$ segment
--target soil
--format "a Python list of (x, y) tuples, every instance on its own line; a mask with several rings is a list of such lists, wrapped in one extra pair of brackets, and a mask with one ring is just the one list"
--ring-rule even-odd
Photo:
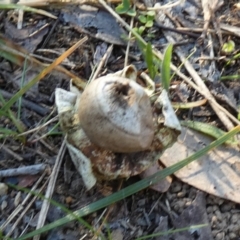
[[(100, 231), (107, 239), (121, 239), (128, 240), (155, 233), (199, 224), (204, 222), (208, 225), (201, 229), (192, 229), (183, 233), (174, 233), (163, 236), (152, 237), (151, 239), (162, 240), (196, 239), (236, 240), (240, 239), (240, 205), (202, 192), (174, 178), (168, 192), (162, 193), (147, 189), (130, 196), (108, 208), (109, 214)], [(46, 57), (52, 61), (86, 35), (62, 20), (52, 20), (45, 16), (29, 12), (24, 13), (23, 29), (32, 28), (37, 30), (46, 23), (50, 24), (45, 32), (41, 32), (36, 37), (38, 41), (17, 30), (18, 12), (11, 10), (0, 10), (0, 33), (11, 41), (24, 47), (29, 46), (28, 51), (45, 58), (38, 61), (47, 62)], [(58, 125), (51, 134), (44, 137), (56, 124), (57, 120), (38, 130), (20, 138), (10, 136), (1, 139), (0, 154), (0, 170), (4, 170), (40, 164), (46, 164), (48, 168), (37, 190), (46, 183), (55, 163), (60, 148), (64, 138), (61, 133), (61, 129)], [(83, 183), (73, 164), (66, 150), (58, 175), (53, 194), (52, 199), (73, 211), (117, 191), (122, 181), (100, 182), (91, 191), (86, 191)], [(54, 94), (56, 86), (68, 90), (70, 77), (65, 74), (57, 74), (53, 73), (48, 75), (23, 96), (20, 118), (25, 131), (38, 127), (57, 115), (54, 102)], [(42, 175), (42, 171), (34, 175), (0, 177), (0, 227), (21, 203), (24, 209), (31, 200), (24, 202), (27, 192), (18, 190), (14, 186), (22, 187), (30, 189)], [(74, 74), (84, 79), (89, 79), (92, 72), (96, 55), (96, 48), (103, 46), (105, 41), (98, 39), (93, 33), (82, 46), (71, 54), (63, 66)], [(20, 62), (21, 67), (0, 56), (0, 87), (3, 97), (7, 100), (16, 93), (21, 85), (21, 79), (23, 72), (30, 81), (43, 68), (37, 67), (34, 63), (24, 72), (24, 61)], [(9, 233), (13, 224), (17, 223), (10, 236), (16, 239), (21, 235), (35, 230), (43, 201), (38, 197), (33, 203), (20, 221), (16, 222), (20, 214), (16, 214), (14, 220), (6, 225), (3, 230), (3, 236)], [(58, 239), (96, 239), (93, 233), (86, 227), (76, 221), (72, 222), (43, 234), (40, 238), (49, 240)], [(178, 117), (182, 119), (192, 118), (206, 122), (214, 122), (216, 126), (224, 128), (210, 107), (206, 106), (193, 110), (184, 110), (179, 112)], [(126, 46), (114, 45), (113, 51), (100, 75), (117, 71), (123, 68)], [(234, 106), (229, 106), (226, 102), (222, 103), (236, 116), (235, 105), (239, 104), (240, 97), (239, 92), (240, 86), (239, 82), (228, 81), (223, 84), (225, 89), (234, 99)], [(130, 49), (129, 62), (135, 65), (139, 72), (146, 71), (146, 65), (137, 46), (133, 44)], [(84, 218), (96, 231), (101, 225), (105, 215), (105, 210), (100, 210)], [(47, 214), (45, 225), (66, 215), (62, 209), (51, 204)], [(0, 113), (0, 127), (17, 131), (15, 126), (10, 119)], [(232, 18), (239, 20), (238, 13), (233, 11), (234, 1), (225, 2), (219, 13), (223, 13), (226, 6), (232, 11)], [(171, 90), (172, 101), (182, 100), (187, 95), (179, 90)], [(61, 9), (51, 6), (45, 10), (60, 17)], [(151, 41), (164, 47), (163, 35), (158, 31), (159, 36)], [(138, 176), (123, 181), (123, 188), (139, 180)], [(192, 88), (187, 98), (197, 100), (201, 98)], [(226, 70), (225, 75), (235, 73), (237, 64), (235, 63)], [(18, 105), (14, 104), (11, 109), (16, 116), (18, 112)], [(232, 36), (236, 44), (236, 50), (239, 45), (239, 40), (236, 36)], [(180, 81), (176, 76), (171, 83), (180, 85)], [(209, 82), (209, 88), (216, 89), (213, 83)], [(224, 62), (217, 62), (219, 70)], [(173, 60), (179, 64), (178, 60), (174, 55)], [(154, 26), (152, 32), (159, 28)], [(9, 31), (14, 27), (15, 31)], [(190, 43), (193, 38), (189, 37)]]

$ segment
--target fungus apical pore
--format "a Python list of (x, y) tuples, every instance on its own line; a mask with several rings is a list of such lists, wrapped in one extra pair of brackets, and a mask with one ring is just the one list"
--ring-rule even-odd
[(117, 76), (110, 76), (112, 75), (103, 77), (91, 82), (85, 89), (80, 98), (80, 102), (77, 110), (81, 126), (91, 142), (100, 147), (115, 152), (134, 152), (147, 150), (151, 145), (154, 135), (154, 130), (152, 112), (150, 101), (144, 89), (138, 84), (132, 80)]

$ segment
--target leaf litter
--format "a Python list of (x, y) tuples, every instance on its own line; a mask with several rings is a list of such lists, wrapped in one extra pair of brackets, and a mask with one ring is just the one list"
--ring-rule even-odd
[[(237, 202), (238, 194), (236, 191), (239, 178), (239, 150), (234, 149), (224, 146), (207, 155), (207, 159), (200, 159), (187, 167), (176, 174), (182, 181), (194, 186), (197, 188), (210, 193), (210, 195), (199, 197), (194, 188), (190, 188), (187, 184), (183, 184), (174, 179), (172, 184), (169, 189), (162, 197), (161, 201), (159, 201), (159, 194), (149, 190), (134, 195), (131, 200), (127, 198), (123, 206), (116, 205), (115, 210), (109, 220), (110, 229), (117, 229), (111, 232), (117, 236), (117, 232), (124, 232), (121, 238), (127, 237), (130, 239), (134, 239), (139, 236), (160, 230), (168, 230), (171, 226), (180, 227), (184, 226), (177, 225), (178, 221), (186, 225), (196, 223), (194, 217), (198, 215), (202, 216), (202, 223), (207, 223), (211, 227), (213, 239), (232, 239), (239, 236), (239, 228), (237, 221), (240, 217), (238, 213), (239, 205), (222, 199), (224, 198)], [(66, 203), (66, 199), (71, 192), (74, 200), (70, 207), (83, 206), (88, 202), (93, 202), (96, 197), (100, 197), (95, 188), (92, 192), (86, 193), (83, 192), (83, 185), (80, 178), (74, 175), (70, 186), (59, 178), (54, 195), (61, 202)], [(205, 39), (204, 47), (197, 50), (190, 61), (195, 70), (202, 76), (213, 82), (218, 81), (220, 73), (218, 68), (220, 65), (216, 64), (214, 65), (212, 60), (203, 60), (201, 57), (209, 56), (213, 58), (211, 49), (205, 48), (211, 41), (207, 33)], [(182, 5), (178, 5), (172, 8), (173, 16), (177, 16), (180, 20), (181, 26), (189, 27), (193, 30), (204, 25), (201, 17), (195, 21), (197, 16), (203, 12), (199, 6), (210, 1), (185, 1)], [(208, 144), (211, 140), (196, 132), (188, 131), (179, 141), (182, 145), (178, 145), (177, 149), (173, 148), (174, 155), (169, 159), (164, 162), (164, 157), (162, 158), (165, 166), (170, 165), (170, 161), (184, 159), (182, 158), (177, 158), (179, 152), (185, 156), (189, 153)], [(70, 17), (68, 15), (67, 21), (76, 29), (82, 33), (86, 33), (103, 41), (118, 44), (117, 42), (122, 42), (120, 45), (124, 45), (119, 33), (112, 41), (110, 32), (96, 34), (102, 26), (85, 24), (78, 26), (78, 17), (71, 21), (69, 21)], [(239, 94), (235, 92), (234, 97), (228, 93), (224, 93), (222, 98), (225, 105), (231, 113), (236, 114), (239, 98)], [(72, 239), (79, 238), (79, 232), (73, 231), (74, 227), (72, 224), (69, 228), (55, 229), (59, 236), (66, 236), (66, 232)], [(2, 209), (5, 209), (5, 213), (14, 209), (9, 196), (5, 197), (1, 202)], [(41, 159), (38, 154), (37, 160), (51, 162), (51, 157), (55, 155), (38, 143), (36, 147), (45, 153), (48, 153), (49, 157)], [(208, 4), (208, 10), (211, 17), (211, 22), (216, 21), (220, 9), (212, 9)], [(189, 37), (189, 42), (183, 49), (185, 57), (189, 53), (194, 46), (195, 36), (194, 41)], [(229, 26), (219, 25), (222, 29), (233, 35), (237, 35), (238, 29), (234, 29), (228, 21)], [(11, 166), (8, 162), (13, 164), (6, 155), (5, 158), (1, 163), (1, 167), (5, 168)], [(201, 232), (195, 231), (190, 233), (191, 237), (198, 236), (193, 239), (201, 239)], [(89, 220), (97, 227), (98, 225), (94, 216), (89, 216)], [(171, 225), (166, 227), (166, 219), (171, 221)], [(54, 146), (54, 140), (52, 139), (47, 143)], [(193, 100), (192, 95), (188, 95), (187, 100)], [(176, 215), (176, 223), (171, 217), (171, 215)], [(234, 14), (231, 8), (226, 14)], [(84, 236), (84, 230), (82, 227), (80, 236)], [(207, 118), (212, 121), (214, 113)], [(190, 235), (183, 235), (184, 238), (190, 239)], [(29, 164), (24, 157), (23, 164)], [(188, 216), (190, 212), (194, 213), (192, 218)], [(54, 236), (50, 234), (48, 239), (54, 239)], [(165, 204), (161, 203), (166, 203), (170, 210), (165, 209)], [(23, 154), (20, 149), (17, 149), (18, 154)], [(175, 238), (180, 240), (180, 235), (176, 235)], [(108, 226), (102, 230), (108, 232)], [(14, 162), (14, 165), (19, 166), (19, 162)], [(214, 198), (213, 195), (219, 196), (222, 198)], [(6, 203), (8, 204), (9, 210), (6, 210)], [(15, 232), (15, 236), (19, 235), (19, 231)], [(209, 235), (204, 239), (212, 239)], [(117, 23), (116, 29), (121, 29)], [(90, 50), (86, 48), (85, 50), (90, 54)], [(108, 66), (111, 70), (111, 60)], [(12, 194), (18, 196), (15, 190)], [(199, 32), (195, 32), (197, 36), (200, 36)], [(129, 221), (125, 221), (126, 217), (129, 217)], [(207, 205), (203, 204), (206, 198)], [(110, 192), (116, 190), (112, 187)], [(223, 41), (225, 41), (225, 35), (223, 35)], [(180, 43), (185, 39), (179, 39)], [(202, 118), (201, 114), (196, 118)], [(206, 211), (208, 215), (208, 219), (206, 219)], [(161, 220), (165, 226), (161, 226)], [(215, 17), (213, 11), (217, 12)], [(120, 63), (117, 59), (115, 63)], [(80, 71), (80, 75), (85, 73)], [(71, 171), (75, 171), (72, 166)], [(74, 36), (79, 38), (78, 34)], [(219, 95), (218, 91), (215, 96)], [(73, 33), (69, 32), (69, 36)], [(236, 101), (232, 101), (235, 97)], [(35, 119), (32, 123), (36, 123)], [(185, 140), (187, 144), (183, 143)]]

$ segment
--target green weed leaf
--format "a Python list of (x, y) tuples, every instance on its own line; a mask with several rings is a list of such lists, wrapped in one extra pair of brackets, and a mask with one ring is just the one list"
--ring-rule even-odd
[(130, 10), (131, 4), (129, 0), (122, 0), (122, 3), (118, 5), (115, 9), (115, 11), (119, 14), (125, 14)]
[(134, 9), (130, 9), (127, 11), (127, 15), (132, 16), (130, 17), (135, 17), (136, 15), (136, 11)]
[(139, 15), (139, 17), (138, 18), (141, 23), (145, 24), (147, 21), (147, 17), (143, 15)]
[(155, 70), (153, 60), (153, 56), (152, 47), (151, 43), (148, 43), (146, 47), (146, 49), (145, 60), (148, 68), (149, 74), (152, 80), (153, 78), (154, 80), (155, 74)]
[(222, 51), (223, 52), (226, 54), (231, 54), (235, 49), (235, 45), (234, 41), (231, 40), (223, 44)]
[(170, 66), (171, 62), (172, 52), (173, 45), (171, 44), (169, 44), (166, 49), (163, 58), (161, 70), (162, 84), (164, 89), (169, 90), (170, 82)]
[(192, 162), (196, 160), (201, 161), (201, 157), (211, 150), (225, 142), (228, 139), (232, 137), (240, 131), (240, 126), (237, 126), (227, 133), (222, 136), (218, 139), (202, 149), (190, 156), (179, 162), (156, 173), (151, 176), (131, 185), (104, 198), (90, 204), (68, 215), (49, 224), (48, 224), (41, 228), (32, 232), (25, 234), (17, 239), (20, 240), (28, 239), (34, 236), (45, 232), (63, 225), (70, 222), (74, 220), (73, 214), (79, 217), (83, 217), (89, 214), (99, 210), (127, 197), (148, 187), (151, 185), (156, 183), (186, 166)]
[(147, 21), (145, 25), (148, 29), (149, 28), (153, 26), (153, 21), (149, 20), (151, 21)]

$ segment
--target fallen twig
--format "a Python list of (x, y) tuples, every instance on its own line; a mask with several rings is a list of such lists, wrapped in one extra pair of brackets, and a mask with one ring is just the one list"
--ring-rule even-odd
[[(234, 122), (237, 124), (240, 124), (240, 121), (239, 121), (225, 109), (217, 103), (200, 77), (189, 62), (185, 58), (182, 53), (178, 54), (181, 60), (184, 64), (186, 68), (189, 72), (197, 84), (196, 84), (190, 79), (181, 72), (180, 71), (174, 64), (171, 64), (171, 69), (181, 78), (185, 81), (192, 87), (205, 97), (213, 108), (220, 119), (225, 125), (228, 130), (230, 129), (232, 124), (229, 120), (228, 118), (229, 118)], [(134, 32), (134, 34), (140, 41), (146, 45), (146, 43), (142, 37), (134, 31), (131, 28), (111, 7), (107, 5), (107, 3), (103, 0), (99, 0), (99, 1), (107, 11), (113, 15), (128, 31), (130, 31)], [(153, 49), (153, 54), (157, 56), (158, 58), (162, 60), (163, 58), (163, 54), (159, 51), (155, 49)]]
[[(23, 98), (22, 99), (22, 106), (28, 108), (30, 110), (35, 112), (41, 116), (46, 116), (50, 111), (50, 109), (45, 108), (41, 106), (30, 101)], [(1, 94), (4, 98), (9, 99), (13, 97), (15, 95), (13, 94), (12, 94), (1, 89)]]
[(44, 171), (40, 178), (38, 180), (34, 185), (31, 190), (27, 195), (20, 205), (18, 205), (18, 206), (11, 214), (4, 223), (0, 226), (0, 230), (3, 231), (6, 227), (20, 211), (25, 208), (25, 205), (28, 201), (32, 195), (31, 191), (32, 192), (35, 191), (40, 183), (43, 179), (45, 176), (47, 172), (48, 171)]
[(24, 159), (16, 153), (14, 152), (3, 144), (2, 144), (0, 148), (1, 149), (7, 153), (8, 154), (12, 156), (19, 161), (22, 161)]
[(39, 173), (44, 171), (45, 170), (47, 165), (45, 164), (38, 164), (34, 165), (28, 166), (16, 168), (11, 169), (3, 170), (0, 171), (0, 177), (9, 177), (23, 175), (35, 175)]
[[(50, 205), (50, 201), (47, 199), (51, 199), (55, 186), (59, 171), (60, 167), (62, 163), (63, 157), (65, 153), (66, 148), (65, 139), (62, 143), (62, 144), (57, 157), (55, 163), (53, 170), (51, 174), (47, 189), (45, 194), (45, 198), (43, 202), (42, 207), (40, 212), (38, 221), (36, 229), (43, 227), (45, 222), (47, 213)], [(33, 240), (38, 240), (40, 239), (40, 235), (35, 235), (37, 236), (34, 236)]]

